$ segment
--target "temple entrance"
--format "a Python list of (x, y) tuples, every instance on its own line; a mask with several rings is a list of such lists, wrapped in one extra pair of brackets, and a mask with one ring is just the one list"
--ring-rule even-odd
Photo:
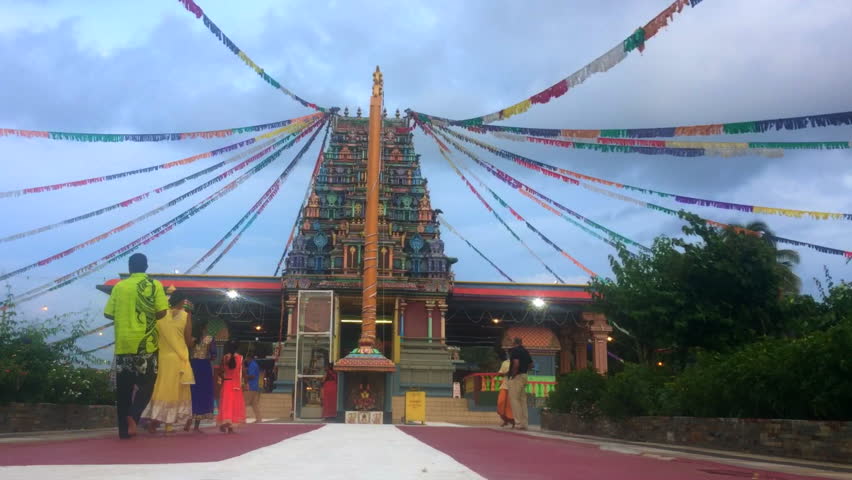
[(297, 329), (294, 413), (295, 420), (318, 420), (322, 418), (321, 387), (330, 358), (332, 339), (331, 331), (333, 315), (334, 295), (332, 291), (300, 291), (298, 297), (298, 331)]

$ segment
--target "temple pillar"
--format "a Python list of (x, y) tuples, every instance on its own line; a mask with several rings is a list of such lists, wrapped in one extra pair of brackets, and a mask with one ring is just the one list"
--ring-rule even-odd
[(287, 315), (287, 332), (288, 336), (295, 336), (296, 334), (297, 323), (298, 323), (294, 317), (295, 309), (297, 301), (297, 297), (293, 295), (289, 295), (286, 301)]
[(440, 337), (442, 343), (446, 343), (446, 313), (448, 309), (448, 305), (441, 299), (438, 303), (438, 308), (440, 312)]
[(587, 352), (588, 338), (588, 333), (585, 331), (575, 332), (573, 337), (575, 360), (575, 370), (582, 370), (588, 368), (588, 356)]
[(428, 300), (425, 302), (427, 314), (427, 335), (428, 343), (432, 343), (433, 333), (433, 311), (435, 307), (435, 302)]
[(571, 351), (572, 341), (568, 329), (564, 328), (559, 331), (560, 335), (559, 339), (561, 348), (559, 356), (559, 372), (562, 374), (568, 373), (572, 371), (571, 364)]
[(394, 304), (393, 329), (393, 350), (392, 361), (397, 364), (399, 363), (401, 342), (400, 339), (401, 333), (401, 327), (400, 325), (401, 321), (400, 304), (403, 303), (399, 297), (396, 297)]
[(607, 346), (608, 338), (613, 328), (607, 324), (606, 317), (600, 313), (583, 312), (583, 319), (591, 324), (589, 328), (593, 341), (593, 364), (597, 372), (601, 374), (606, 374), (608, 369)]

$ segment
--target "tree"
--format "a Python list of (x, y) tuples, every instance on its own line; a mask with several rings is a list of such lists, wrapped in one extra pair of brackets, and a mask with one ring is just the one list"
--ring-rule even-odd
[(800, 262), (800, 256), (797, 251), (790, 249), (779, 249), (775, 237), (774, 233), (765, 222), (759, 221), (754, 221), (744, 225), (732, 225), (732, 226), (762, 233), (762, 239), (772, 246), (775, 250), (775, 254), (778, 267), (782, 280), (781, 290), (783, 295), (789, 295), (798, 294), (801, 288), (801, 280), (799, 276), (795, 274), (793, 270)]
[(724, 351), (753, 341), (757, 338), (782, 332), (785, 328), (780, 315), (778, 292), (782, 277), (776, 261), (776, 248), (760, 238), (732, 229), (721, 229), (708, 225), (696, 216), (681, 211), (681, 217), (688, 222), (682, 232), (691, 237), (699, 237), (697, 242), (658, 236), (650, 253), (635, 257), (622, 247), (617, 258), (610, 257), (614, 279), (596, 278), (590, 284), (595, 306), (609, 317), (617, 331), (628, 337), (637, 361), (647, 364), (656, 361), (663, 354), (678, 365), (685, 365), (696, 350)]

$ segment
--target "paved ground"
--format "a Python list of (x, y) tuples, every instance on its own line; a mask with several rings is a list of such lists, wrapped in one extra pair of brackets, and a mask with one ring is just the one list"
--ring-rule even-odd
[(144, 436), (128, 441), (119, 441), (112, 432), (0, 438), (0, 478), (5, 480), (78, 479), (121, 479), (204, 480), (246, 478), (268, 478), (271, 473), (282, 478), (369, 480), (396, 479), (548, 479), (617, 480), (640, 479), (669, 480), (721, 480), (732, 479), (793, 480), (821, 478), (852, 479), (852, 468), (781, 461), (757, 457), (732, 456), (714, 457), (714, 452), (702, 451), (680, 452), (591, 439), (568, 439), (537, 434), (524, 434), (485, 428), (462, 428), (451, 426), (406, 427), (357, 425), (262, 424), (245, 426), (237, 435), (224, 435), (210, 429), (206, 435), (181, 434), (173, 437)]

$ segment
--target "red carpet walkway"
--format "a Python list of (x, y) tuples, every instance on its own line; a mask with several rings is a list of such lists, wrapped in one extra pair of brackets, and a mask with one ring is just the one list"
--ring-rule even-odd
[(643, 479), (666, 480), (719, 480), (740, 478), (752, 480), (754, 473), (759, 473), (760, 480), (789, 480), (811, 478), (769, 472), (749, 470), (732, 466), (684, 459), (664, 460), (600, 450), (598, 446), (555, 439), (550, 439), (488, 429), (441, 427), (400, 427), (404, 432), (452, 457), (489, 480), (519, 479), (534, 480), (540, 479), (583, 480)]
[(280, 424), (246, 425), (235, 435), (226, 435), (210, 428), (205, 435), (184, 433), (169, 437), (141, 434), (132, 440), (118, 440), (117, 435), (104, 438), (0, 445), (0, 466), (51, 465), (157, 464), (170, 463), (208, 462), (219, 461), (238, 456), (246, 453), (322, 427), (322, 425)]

